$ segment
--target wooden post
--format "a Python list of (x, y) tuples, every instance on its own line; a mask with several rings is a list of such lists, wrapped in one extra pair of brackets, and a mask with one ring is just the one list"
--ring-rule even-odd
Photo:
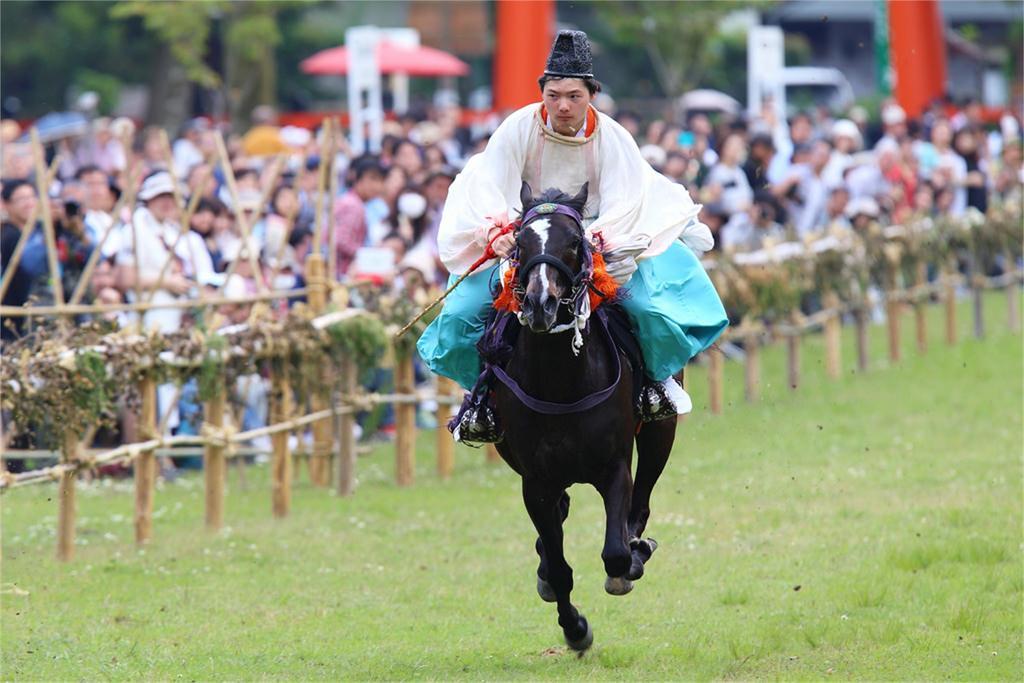
[(860, 304), (854, 309), (855, 338), (857, 353), (857, 363), (858, 371), (865, 372), (868, 368), (869, 363), (868, 340), (868, 311), (865, 303)]
[[(399, 486), (409, 486), (413, 484), (415, 464), (415, 444), (416, 432), (415, 417), (417, 407), (416, 403), (399, 402), (395, 406), (396, 432), (396, 481)], [(395, 353), (394, 383), (396, 395), (410, 395), (415, 392), (412, 356)]]
[(760, 358), (760, 342), (758, 333), (752, 333), (745, 337), (745, 353), (746, 357), (745, 368), (745, 397), (748, 402), (756, 402), (760, 396), (761, 369)]
[(955, 345), (957, 341), (956, 304), (955, 271), (951, 271), (946, 274), (944, 291), (945, 315), (946, 340), (949, 345)]
[[(311, 483), (315, 486), (326, 487), (330, 485), (330, 473), (329, 458), (333, 449), (332, 428), (332, 418), (326, 418), (313, 423), (314, 442), (311, 456), (309, 460), (309, 471)], [(326, 281), (324, 275), (324, 260), (321, 253), (311, 252), (305, 262), (309, 306), (314, 316), (324, 312), (326, 304)], [(316, 412), (327, 408), (327, 403), (322, 396), (314, 392), (311, 402), (312, 410)], [(324, 386), (329, 387), (334, 384), (330, 376), (324, 376)], [(330, 373), (326, 367), (323, 372)]]
[[(139, 454), (134, 463), (135, 503), (135, 537), (137, 545), (147, 543), (152, 538), (152, 515), (156, 473), (156, 459), (154, 450), (149, 450)], [(140, 382), (141, 408), (138, 427), (139, 441), (146, 441), (156, 436), (157, 423), (156, 382), (150, 377), (146, 377)]]
[(722, 395), (723, 387), (724, 362), (723, 355), (717, 348), (710, 348), (708, 351), (708, 378), (710, 410), (713, 415), (720, 415), (723, 411), (723, 399)]
[(831, 309), (832, 313), (825, 322), (824, 327), (825, 356), (826, 374), (831, 379), (839, 379), (841, 372), (841, 315), (839, 298), (834, 292), (830, 291), (823, 296), (823, 304), (826, 309)]
[(496, 446), (492, 443), (488, 443), (485, 448), (486, 458), (486, 462), (491, 463), (501, 463), (501, 457), (497, 450)]
[(788, 332), (786, 337), (787, 347), (787, 365), (788, 385), (791, 390), (796, 390), (800, 382), (800, 352), (801, 334), (799, 330), (795, 328)]
[(1010, 277), (1006, 287), (1007, 301), (1007, 323), (1008, 329), (1012, 332), (1018, 331), (1020, 327), (1020, 288), (1017, 282), (1016, 271), (1016, 262), (1012, 252), (1007, 252), (1004, 257), (1005, 271)]
[[(210, 444), (205, 447), (204, 475), (205, 481), (205, 522), (207, 529), (215, 532), (223, 527), (223, 506), (226, 469), (225, 446)], [(226, 387), (222, 387), (219, 392), (204, 405), (205, 421), (213, 430), (223, 430), (226, 396), (225, 398)]]
[[(338, 452), (337, 465), (338, 469), (337, 486), (337, 492), (339, 496), (350, 496), (354, 490), (354, 476), (356, 457), (356, 444), (354, 431), (355, 421), (355, 415), (351, 412), (345, 412), (338, 417)], [(353, 360), (347, 356), (342, 359), (340, 373), (340, 394), (347, 399), (353, 396), (356, 391), (358, 370)], [(347, 401), (342, 403), (347, 407), (351, 405)]]
[(972, 249), (969, 258), (969, 272), (972, 294), (973, 311), (974, 335), (977, 339), (983, 339), (985, 335), (984, 326), (983, 303), (983, 281), (984, 273), (979, 262), (978, 256)]
[[(66, 562), (72, 560), (74, 556), (76, 507), (76, 490), (75, 485), (77, 474), (74, 470), (60, 474), (58, 526), (57, 535), (57, 559)], [(74, 464), (78, 462), (80, 445), (79, 437), (74, 431), (69, 429), (64, 432), (61, 463)]]
[(458, 387), (455, 382), (445, 377), (438, 376), (437, 381), (437, 396), (439, 401), (436, 414), (437, 427), (436, 432), (437, 466), (439, 476), (443, 479), (448, 479), (454, 471), (454, 440), (447, 428), (447, 423), (452, 412), (449, 404), (441, 402), (442, 399), (457, 395)]
[[(292, 459), (288, 447), (289, 431), (281, 431), (272, 434), (272, 510), (275, 517), (283, 517), (289, 514), (292, 479)], [(274, 359), (271, 363), (270, 423), (277, 424), (285, 422), (289, 419), (291, 398), (287, 374), (287, 365), (283, 359)]]
[(889, 353), (890, 360), (894, 363), (901, 361), (901, 321), (900, 319), (902, 302), (895, 298), (895, 289), (887, 293), (887, 300), (886, 307)]

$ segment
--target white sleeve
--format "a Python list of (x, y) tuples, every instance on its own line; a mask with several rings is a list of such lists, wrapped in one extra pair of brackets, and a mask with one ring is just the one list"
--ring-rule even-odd
[(497, 217), (513, 218), (513, 212), (519, 208), (519, 195), (529, 136), (532, 106), (514, 113), (501, 124), (490, 139), (484, 151), (470, 159), (451, 185), (439, 225), (438, 238), (439, 257), (451, 273), (462, 274), (482, 256), (487, 243), (487, 233)]
[(639, 258), (649, 258), (660, 254), (678, 238), (695, 250), (701, 252), (709, 250), (713, 245), (713, 238), (708, 227), (696, 220), (701, 206), (695, 204), (684, 186), (673, 182), (653, 169), (642, 157), (632, 136), (617, 123), (602, 115), (599, 153), (601, 205), (598, 218), (587, 228), (590, 235), (600, 231), (608, 250), (613, 250), (643, 234), (650, 238), (652, 244)]

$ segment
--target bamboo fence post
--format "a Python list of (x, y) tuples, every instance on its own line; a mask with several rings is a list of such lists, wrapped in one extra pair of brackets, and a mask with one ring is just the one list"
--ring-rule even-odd
[(834, 380), (839, 378), (841, 373), (841, 314), (839, 296), (834, 291), (827, 291), (823, 298), (823, 306), (832, 312), (824, 323), (825, 361), (827, 377)]
[(485, 449), (485, 458), (486, 462), (491, 463), (497, 463), (501, 462), (501, 458), (499, 453), (496, 447), (493, 443), (487, 443)]
[[(64, 562), (72, 560), (74, 556), (76, 507), (76, 489), (75, 484), (78, 473), (74, 470), (62, 472), (60, 476), (58, 525), (57, 534), (57, 559)], [(68, 429), (64, 432), (61, 463), (76, 464), (79, 458), (80, 448), (80, 441), (78, 435), (72, 430)]]
[(35, 169), (38, 199), (42, 218), (46, 245), (48, 266), (55, 300), (58, 307), (63, 305), (65, 301), (63, 289), (57, 257), (57, 248), (55, 232), (49, 202), (49, 187), (44, 185), (48, 177), (47, 169), (43, 155), (43, 148), (39, 138), (38, 129), (34, 126), (30, 131), (30, 137)]
[[(311, 456), (309, 460), (309, 471), (311, 483), (315, 486), (326, 487), (330, 485), (330, 471), (328, 459), (333, 448), (332, 419), (326, 418), (313, 424), (314, 442)], [(326, 306), (326, 281), (324, 275), (324, 259), (322, 254), (313, 250), (306, 258), (306, 274), (309, 306), (314, 315), (322, 314)], [(315, 391), (311, 399), (312, 410), (316, 412), (327, 408), (330, 398), (326, 399)], [(329, 375), (329, 369), (325, 369), (324, 386), (331, 387), (333, 383)]]
[[(266, 292), (268, 288), (254, 250), (248, 247), (251, 240), (251, 228), (249, 221), (240, 205), (240, 196), (230, 158), (225, 145), (222, 133), (218, 129), (214, 138), (221, 161), (224, 178), (233, 202), (237, 222), (241, 229), (243, 242), (246, 248), (247, 256), (260, 292)], [(227, 280), (234, 271), (234, 267), (229, 267), (224, 284), (219, 288), (218, 293), (222, 292)]]
[(947, 344), (954, 345), (957, 343), (957, 325), (955, 271), (951, 269), (946, 274), (944, 278), (945, 327)]
[[(225, 478), (226, 472), (225, 446), (217, 442), (219, 435), (217, 440), (206, 445), (204, 466), (205, 488), (205, 526), (212, 531), (218, 531), (223, 525), (223, 513)], [(212, 431), (223, 432), (226, 397), (226, 387), (222, 386), (215, 396), (204, 405), (205, 421)], [(217, 382), (223, 385), (223, 376)]]
[(442, 400), (455, 395), (457, 388), (454, 382), (446, 377), (437, 376), (437, 391), (438, 405), (436, 413), (437, 426), (436, 431), (437, 467), (439, 476), (443, 479), (448, 479), (454, 471), (454, 441), (446, 426), (451, 414), (451, 406)]
[[(152, 538), (152, 515), (156, 473), (156, 458), (153, 450), (146, 450), (137, 457), (134, 464), (135, 502), (135, 535), (136, 543), (141, 544), (147, 543)], [(154, 437), (157, 425), (156, 385), (153, 378), (147, 376), (141, 381), (139, 389), (142, 403), (138, 427), (138, 437), (142, 442)]]
[(1020, 288), (1017, 282), (1016, 273), (1017, 275), (1016, 263), (1012, 252), (1007, 252), (1004, 257), (1005, 266), (1004, 271), (1010, 276), (1006, 286), (1007, 302), (1007, 323), (1008, 329), (1012, 332), (1018, 331), (1020, 327)]
[(978, 339), (983, 339), (985, 335), (984, 325), (983, 304), (983, 274), (980, 268), (977, 255), (972, 251), (970, 258), (970, 278), (972, 293), (974, 332), (974, 336)]
[(324, 122), (320, 151), (317, 182), (317, 195), (315, 203), (315, 209), (313, 243), (312, 253), (320, 254), (323, 243), (323, 227), (324, 217), (323, 212), (325, 195), (327, 184), (327, 170), (330, 166), (328, 154), (333, 155), (332, 139), (333, 135), (332, 119), (328, 118)]
[[(745, 398), (747, 402), (755, 402), (759, 399), (760, 393), (761, 370), (760, 357), (760, 345), (759, 334), (755, 331), (751, 331), (744, 337), (745, 345)], [(741, 323), (741, 328), (745, 326)]]
[[(289, 431), (281, 431), (272, 434), (272, 510), (275, 517), (284, 517), (289, 513), (290, 505), (293, 463), (288, 449)], [(277, 424), (285, 422), (289, 419), (291, 398), (287, 374), (287, 365), (283, 359), (274, 359), (271, 363), (270, 423)]]
[(863, 302), (854, 309), (855, 335), (857, 353), (857, 363), (858, 371), (864, 372), (868, 369), (869, 363), (868, 336), (868, 313)]
[(796, 326), (795, 313), (791, 318), (790, 324), (792, 328), (786, 332), (787, 352), (787, 371), (789, 388), (794, 391), (798, 388), (800, 381), (800, 354), (801, 332)]
[(715, 415), (722, 415), (723, 407), (722, 395), (723, 385), (723, 375), (724, 365), (722, 353), (716, 348), (711, 348), (708, 352), (708, 376), (710, 412)]
[[(395, 406), (396, 432), (396, 481), (399, 486), (413, 485), (414, 477), (416, 427), (415, 423), (416, 403), (399, 402)], [(401, 395), (410, 395), (414, 393), (414, 377), (412, 354), (404, 355), (396, 352), (394, 374), (395, 393)]]
[(918, 289), (914, 299), (915, 325), (917, 348), (919, 353), (923, 354), (927, 352), (928, 341), (927, 336), (926, 300), (927, 294), (922, 294), (927, 284), (927, 265), (923, 262), (918, 264), (915, 279)]
[[(356, 457), (355, 416), (351, 410), (347, 410), (339, 416), (338, 452), (337, 465), (338, 469), (337, 492), (339, 496), (350, 496), (354, 490), (354, 477)], [(356, 393), (358, 369), (351, 357), (346, 356), (341, 360), (340, 379), (340, 391), (343, 398), (343, 407), (348, 408), (352, 407), (352, 398)]]
[(899, 299), (896, 290), (890, 290), (886, 295), (886, 311), (888, 335), (889, 355), (891, 362), (896, 363), (901, 360), (901, 323), (902, 303)]
[[(337, 282), (337, 235), (334, 229), (333, 218), (333, 207), (335, 199), (338, 195), (338, 174), (334, 164), (334, 160), (338, 151), (333, 144), (330, 148), (331, 162), (329, 169), (328, 191), (326, 212), (327, 226), (327, 270), (329, 281), (333, 283)], [(339, 131), (332, 137), (332, 141), (344, 141), (340, 123), (336, 118), (332, 118), (332, 131)]]

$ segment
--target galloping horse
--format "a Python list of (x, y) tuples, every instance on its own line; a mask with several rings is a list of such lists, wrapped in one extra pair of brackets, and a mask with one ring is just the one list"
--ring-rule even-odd
[[(587, 196), (587, 184), (573, 198), (553, 189), (534, 199), (529, 184), (522, 184), (522, 222), (517, 234), (518, 268), (512, 287), (520, 308), (518, 337), (508, 361), (490, 368), (496, 376), (495, 401), (506, 431), (497, 448), (503, 459), (522, 477), (522, 491), (526, 508), (539, 534), (536, 546), (539, 557), (537, 591), (544, 600), (557, 603), (558, 621), (568, 645), (581, 653), (592, 645), (593, 633), (587, 621), (570, 602), (574, 576), (563, 552), (563, 523), (569, 512), (568, 486), (584, 482), (596, 487), (604, 501), (607, 523), (602, 557), (607, 575), (605, 591), (618, 596), (629, 592), (657, 544), (642, 537), (650, 512), (650, 494), (667, 461), (675, 436), (675, 418), (640, 424), (633, 407), (634, 377), (628, 358), (614, 345), (602, 306), (593, 313), (582, 331), (582, 347), (575, 333), (581, 298), (589, 295), (592, 249), (583, 229), (581, 215)], [(631, 471), (634, 439), (637, 445), (638, 463), (635, 481)]]

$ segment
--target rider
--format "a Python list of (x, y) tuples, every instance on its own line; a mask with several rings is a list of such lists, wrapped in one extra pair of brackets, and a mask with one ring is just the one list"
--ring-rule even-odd
[[(686, 189), (661, 175), (643, 159), (632, 136), (614, 120), (590, 105), (601, 84), (593, 76), (590, 46), (585, 32), (560, 30), (539, 83), (543, 100), (514, 112), (497, 128), (483, 152), (471, 158), (450, 188), (438, 232), (439, 255), (455, 280), (480, 258), (489, 242), (500, 257), (507, 257), (514, 248), (515, 236), (500, 232), (519, 211), (521, 183), (525, 181), (538, 193), (553, 187), (573, 196), (589, 181), (589, 192), (583, 215), (587, 234), (605, 256), (608, 270), (626, 291), (619, 301), (629, 317), (643, 353), (648, 382), (644, 390), (642, 417), (645, 421), (691, 411), (691, 399), (673, 378), (695, 354), (709, 347), (727, 326), (727, 317), (719, 297), (694, 252), (705, 252), (714, 245), (710, 230), (696, 219), (701, 206), (694, 204)], [(482, 335), (492, 301), (490, 286), (498, 265), (494, 259), (459, 285), (417, 343), (420, 355), (434, 372), (451, 378), (469, 390), (477, 380), (482, 367), (475, 345)], [(492, 424), (466, 424), (465, 419), (459, 429), (462, 441), (493, 441), (497, 432)], [(490, 411), (471, 411), (478, 423), (493, 419)]]

